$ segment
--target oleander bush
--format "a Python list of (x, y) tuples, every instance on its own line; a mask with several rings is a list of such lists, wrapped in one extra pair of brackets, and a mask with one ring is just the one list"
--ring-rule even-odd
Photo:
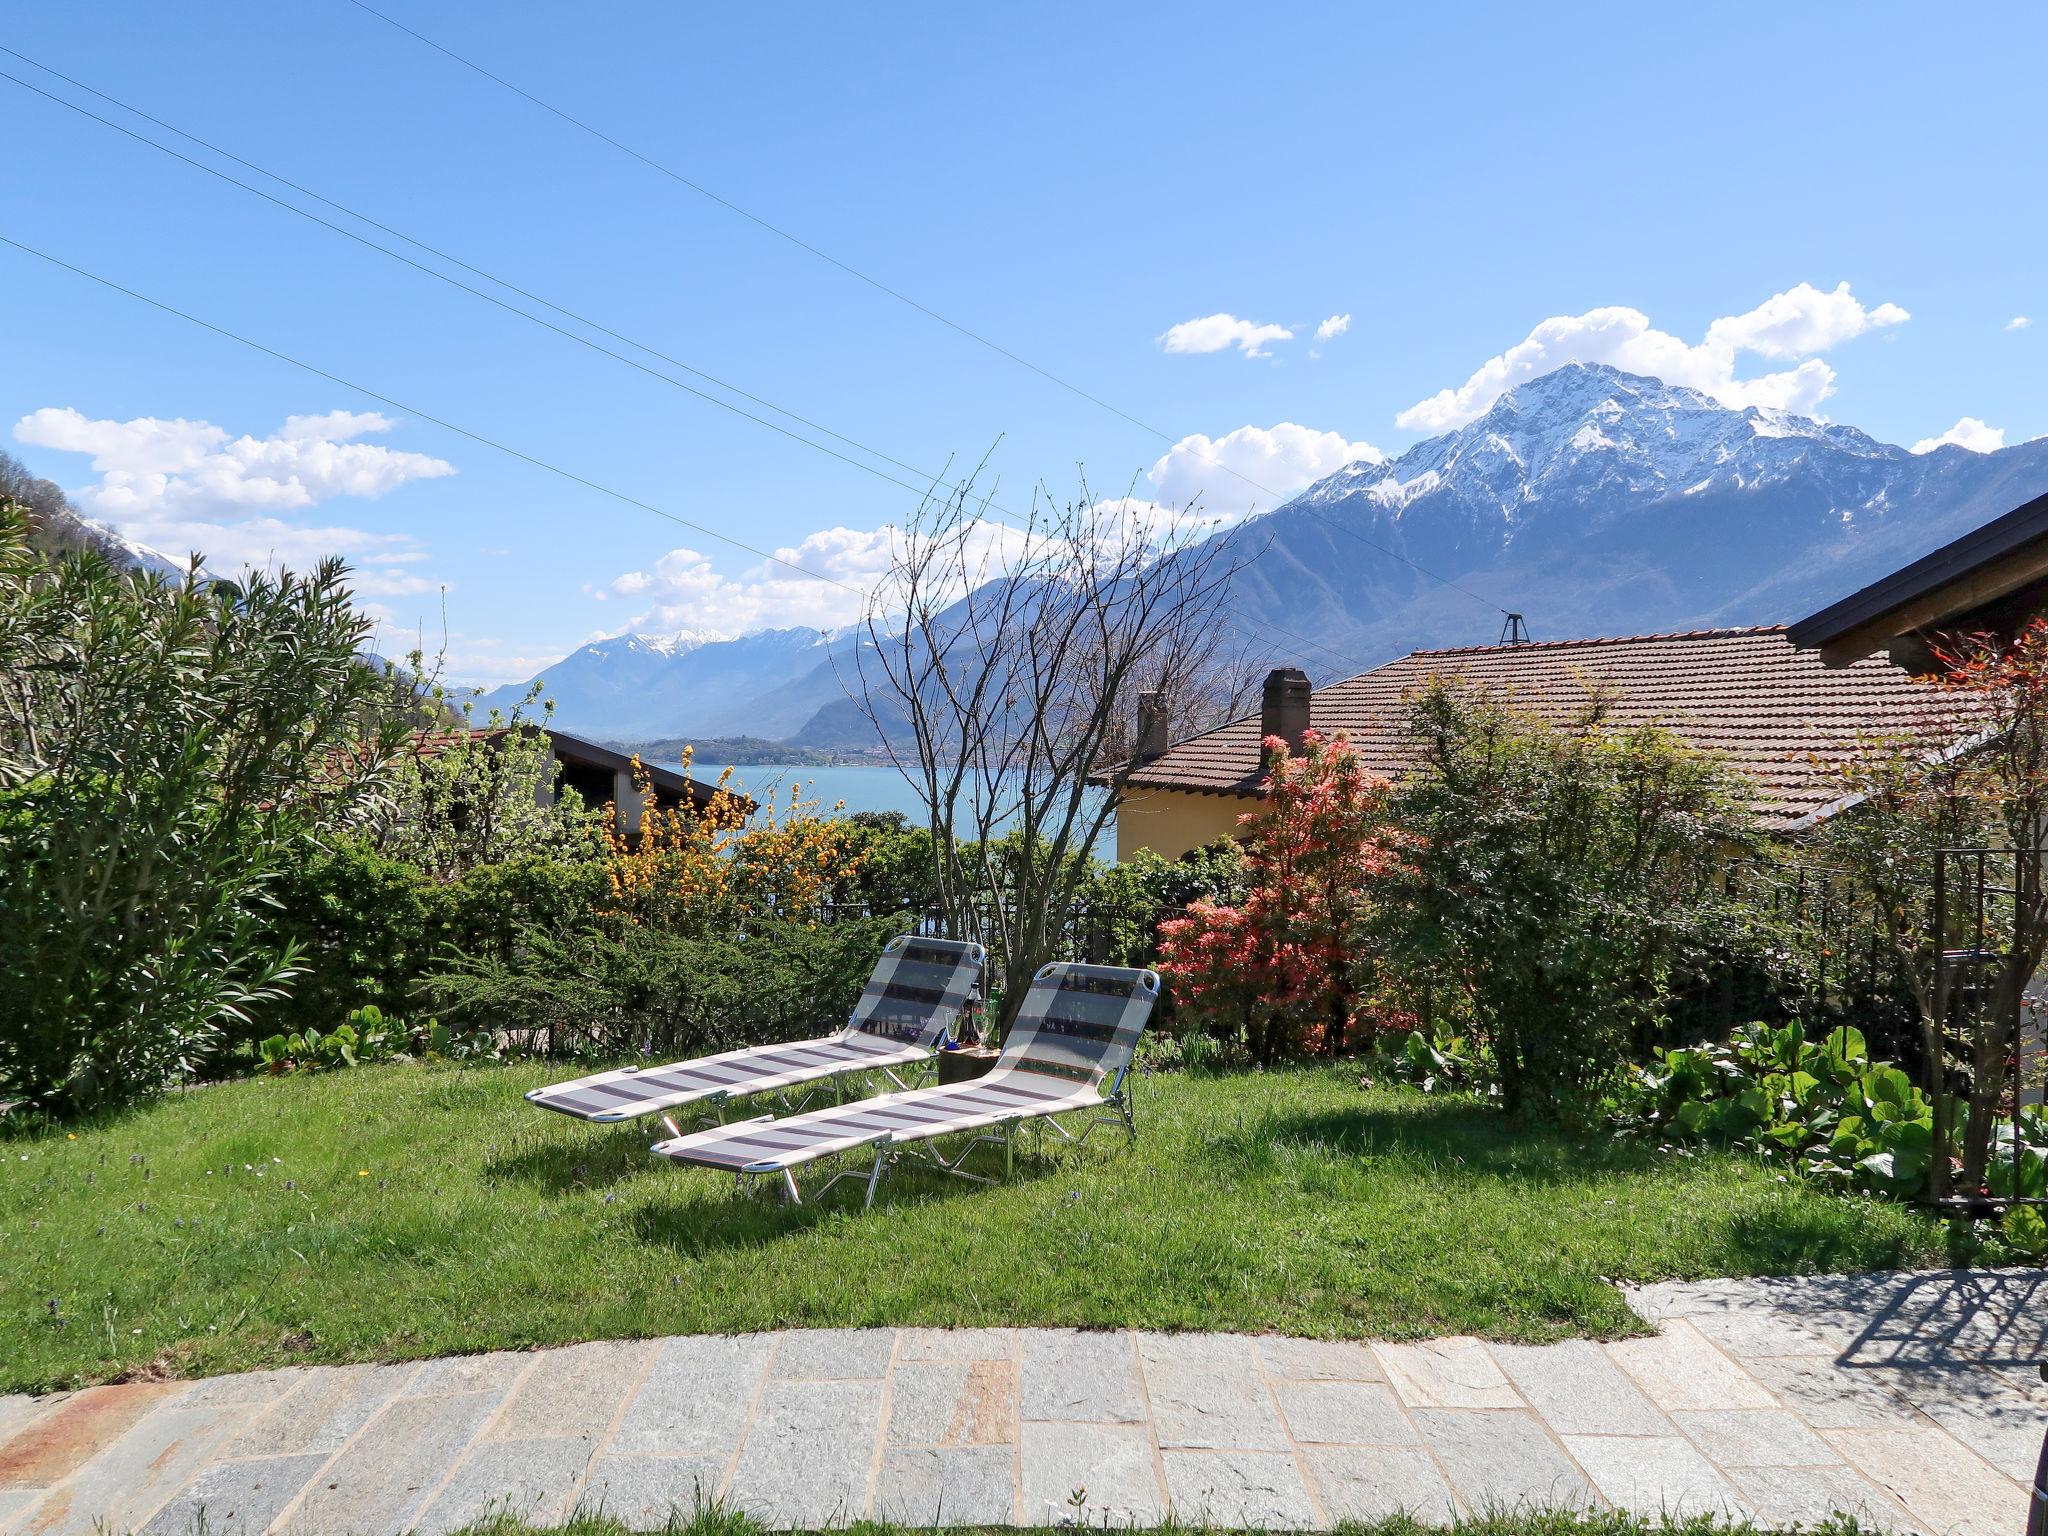
[(327, 561), (305, 574), (248, 572), (238, 581), (212, 578), (195, 559), (179, 578), (118, 567), (92, 548), (47, 558), (30, 547), (20, 515), (0, 505), (0, 1019), (0, 1098), (64, 1116), (144, 1097), (198, 1068), (250, 1010), (285, 994), (301, 963), (295, 946), (268, 942), (266, 922), (281, 876), (325, 834), (356, 822), (369, 805), (382, 755), (372, 709), (380, 681), (357, 657), (371, 626), (351, 604), (342, 565)]

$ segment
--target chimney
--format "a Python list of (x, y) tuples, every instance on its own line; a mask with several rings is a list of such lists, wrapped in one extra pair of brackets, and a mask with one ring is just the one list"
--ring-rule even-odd
[(1169, 744), (1170, 721), (1165, 693), (1159, 689), (1139, 693), (1137, 735), (1135, 757), (1140, 760), (1148, 760), (1163, 755)]
[(1311, 686), (1305, 673), (1297, 668), (1278, 668), (1268, 674), (1263, 687), (1261, 714), (1261, 738), (1277, 736), (1287, 743), (1291, 752), (1301, 751), (1303, 735), (1311, 725)]

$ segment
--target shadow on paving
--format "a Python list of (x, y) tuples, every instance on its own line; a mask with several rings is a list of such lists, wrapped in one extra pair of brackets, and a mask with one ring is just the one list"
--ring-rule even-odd
[(2048, 1356), (2048, 1272), (1957, 1270), (1906, 1277), (1877, 1274), (1811, 1278), (1777, 1289), (1770, 1280), (1761, 1282), (1773, 1308), (1792, 1320), (1850, 1340), (1838, 1363), (1851, 1367), (1975, 1365), (2027, 1369)]

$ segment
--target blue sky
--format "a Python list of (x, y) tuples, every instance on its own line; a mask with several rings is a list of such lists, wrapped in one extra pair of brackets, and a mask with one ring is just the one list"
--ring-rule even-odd
[[(2047, 22), (2027, 8), (1974, 11), (1967, 25), (1903, 7), (1541, 8), (1385, 13), (1368, 7), (573, 7), (378, 0), (389, 13), (683, 174), (1165, 432), (1164, 440), (1023, 369), (556, 119), (342, 0), (176, 8), (122, 1), (103, 7), (17, 7), (0, 42), (287, 178), (895, 458), (931, 471), (987, 453), (1013, 506), (1033, 485), (1177, 501), (1197, 491), (1230, 513), (1250, 494), (1203, 459), (1222, 459), (1283, 494), (1357, 453), (1396, 452), (1475, 411), (1517, 373), (1583, 354), (1752, 400), (1804, 407), (1910, 446), (1956, 427), (1976, 447), (2048, 433), (2048, 218), (2034, 109)], [(451, 674), (482, 683), (520, 677), (601, 631), (840, 621), (910, 494), (544, 331), (0, 80), (9, 111), (0, 232), (406, 403), (408, 411), (300, 372), (0, 246), (0, 443), (133, 535), (174, 550), (202, 541), (221, 563), (343, 550), (395, 632), (447, 633)], [(846, 582), (826, 587), (418, 419), (424, 411), (763, 549)], [(3, 55), (0, 68), (253, 181), (253, 177)]]

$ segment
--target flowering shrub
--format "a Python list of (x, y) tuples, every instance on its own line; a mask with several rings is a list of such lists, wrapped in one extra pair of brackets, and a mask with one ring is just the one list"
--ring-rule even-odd
[[(633, 769), (641, 804), (637, 835), (622, 830), (615, 811), (606, 829), (608, 883), (616, 914), (631, 924), (659, 926), (673, 932), (699, 934), (744, 926), (748, 920), (769, 917), (815, 923), (828, 896), (857, 873), (863, 839), (844, 819), (819, 815), (817, 802), (804, 800), (794, 784), (786, 804), (769, 803), (750, 816), (747, 801), (729, 789), (730, 768), (724, 771), (708, 804), (660, 808), (649, 776), (635, 757)], [(682, 767), (687, 775), (693, 753), (685, 748)]]
[(1385, 826), (1390, 785), (1364, 769), (1344, 735), (1327, 740), (1311, 730), (1297, 758), (1278, 737), (1267, 737), (1268, 795), (1262, 808), (1239, 819), (1246, 847), (1245, 894), (1240, 902), (1196, 901), (1185, 918), (1161, 924), (1160, 970), (1173, 986), (1184, 1016), (1195, 1027), (1229, 1040), (1242, 1036), (1253, 1059), (1263, 1063), (1303, 1051), (1339, 1050), (1371, 1016), (1371, 946), (1367, 931), (1375, 887), (1395, 861), (1396, 840)]

